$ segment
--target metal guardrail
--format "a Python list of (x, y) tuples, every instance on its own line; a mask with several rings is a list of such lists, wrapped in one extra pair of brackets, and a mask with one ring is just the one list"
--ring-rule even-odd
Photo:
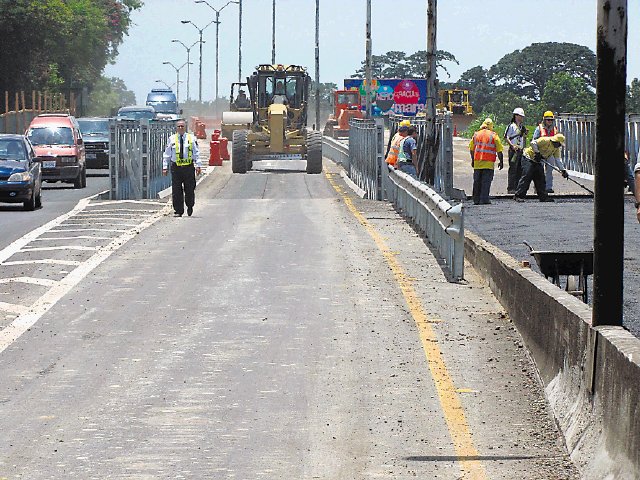
[(438, 150), (435, 165), (426, 165), (427, 158), (426, 137), (426, 119), (419, 117), (407, 117), (396, 115), (389, 115), (390, 141), (397, 131), (399, 122), (403, 120), (410, 120), (411, 124), (418, 129), (417, 148), (418, 163), (420, 170), (418, 175), (419, 179), (428, 183), (438, 192), (447, 198), (451, 198), (456, 195), (453, 183), (453, 117), (449, 111), (436, 117), (436, 141)]
[(350, 162), (349, 157), (349, 147), (344, 143), (327, 136), (323, 136), (322, 152), (323, 156), (342, 166), (347, 171), (349, 171), (349, 166)]
[(171, 175), (162, 176), (162, 157), (167, 141), (171, 134), (175, 133), (175, 122), (170, 121), (152, 122), (145, 120), (121, 120), (111, 119), (110, 124), (110, 199), (152, 199), (157, 198), (159, 192), (171, 186)]
[(367, 199), (383, 200), (382, 171), (386, 170), (384, 160), (384, 127), (381, 121), (377, 121), (373, 119), (351, 119), (349, 133), (349, 162), (346, 168), (349, 176), (354, 183), (364, 191)]
[[(594, 175), (595, 149), (595, 114), (561, 114), (556, 117), (557, 130), (566, 136), (565, 146), (561, 150), (562, 161), (568, 169), (590, 175)], [(629, 153), (631, 163), (635, 164), (638, 160), (638, 150), (640, 146), (640, 114), (632, 114), (627, 117), (625, 148)]]
[(389, 199), (402, 214), (412, 220), (417, 229), (426, 236), (430, 243), (438, 252), (446, 263), (453, 278), (457, 280), (462, 279), (464, 274), (464, 217), (462, 204), (452, 205), (427, 185), (398, 170), (389, 167), (389, 183), (391, 187), (387, 189)]

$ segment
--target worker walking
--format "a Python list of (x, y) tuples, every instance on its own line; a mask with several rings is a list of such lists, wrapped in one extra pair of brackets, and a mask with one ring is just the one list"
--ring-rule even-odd
[(521, 164), (522, 152), (524, 148), (527, 131), (524, 122), (525, 115), (523, 109), (519, 107), (514, 109), (511, 122), (506, 131), (504, 137), (509, 145), (508, 156), (508, 161), (509, 165), (507, 193), (514, 194), (519, 180), (522, 173), (522, 166)]
[(494, 125), (491, 118), (486, 118), (482, 124), (480, 130), (475, 132), (469, 144), (469, 149), (474, 170), (473, 181), (473, 201), (475, 205), (482, 204), (491, 204), (489, 198), (491, 185), (494, 175), (494, 169), (496, 157), (499, 159), (499, 169), (503, 169), (503, 146), (498, 135), (493, 130)]
[[(554, 123), (555, 121), (554, 115), (552, 111), (546, 111), (543, 115), (543, 120), (536, 128), (533, 133), (532, 140), (535, 140), (541, 137), (550, 137), (559, 133)], [(554, 193), (553, 186), (553, 171), (555, 166), (560, 170), (565, 170), (564, 165), (559, 155), (559, 148), (558, 150), (558, 156), (552, 156), (547, 159), (544, 166), (546, 191), (548, 193)]]
[(399, 147), (398, 160), (396, 166), (401, 171), (417, 179), (417, 129), (413, 126), (408, 126), (407, 135), (401, 141)]
[[(554, 202), (553, 198), (549, 197), (548, 191), (545, 187), (545, 177), (543, 164), (550, 158), (559, 158), (559, 148), (565, 143), (565, 136), (559, 133), (551, 137), (540, 137), (536, 140), (532, 140), (529, 146), (524, 149), (522, 160), (522, 175), (519, 181), (515, 194), (514, 199), (519, 202), (523, 202), (529, 188), (531, 181), (533, 181), (538, 197), (541, 202)], [(566, 169), (562, 168), (562, 175), (565, 179), (569, 177)]]
[(188, 216), (192, 216), (195, 200), (196, 174), (201, 174), (201, 166), (197, 141), (193, 135), (186, 132), (186, 124), (184, 120), (178, 120), (176, 125), (177, 133), (170, 137), (163, 155), (163, 175), (167, 175), (170, 162), (172, 187), (172, 199), (174, 211), (174, 216), (181, 217), (184, 212), (184, 208), (186, 203)]
[(399, 123), (398, 130), (392, 138), (387, 155), (385, 159), (386, 163), (394, 167), (395, 169), (398, 158), (398, 155), (400, 151), (400, 144), (407, 135), (408, 130), (410, 123), (408, 120), (404, 120)]

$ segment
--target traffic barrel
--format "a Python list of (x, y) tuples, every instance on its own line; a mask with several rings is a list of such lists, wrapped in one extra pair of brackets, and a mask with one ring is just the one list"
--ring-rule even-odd
[(220, 155), (223, 161), (224, 160), (229, 160), (230, 158), (229, 152), (228, 149), (228, 140), (226, 137), (222, 137), (219, 139), (220, 143)]
[(453, 136), (457, 136), (457, 124), (454, 123), (454, 125)]
[(199, 139), (206, 139), (206, 130), (204, 122), (197, 120), (196, 123), (196, 137)]
[(212, 133), (211, 139), (212, 141), (216, 140), (219, 140), (221, 133), (222, 132), (218, 129), (214, 129)]
[(210, 151), (209, 166), (222, 166), (222, 159), (220, 155), (220, 141), (216, 140), (212, 140), (210, 143)]

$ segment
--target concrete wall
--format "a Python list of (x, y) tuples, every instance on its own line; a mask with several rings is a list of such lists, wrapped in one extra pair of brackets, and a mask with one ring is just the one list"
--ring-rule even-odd
[(600, 480), (604, 479), (629, 480), (640, 478), (640, 340), (620, 327), (591, 327), (591, 309), (579, 300), (560, 289), (532, 270), (522, 266), (507, 254), (473, 234), (465, 232), (465, 256), (484, 278), (519, 330), (537, 367), (555, 417), (564, 435), (569, 452), (586, 479)]

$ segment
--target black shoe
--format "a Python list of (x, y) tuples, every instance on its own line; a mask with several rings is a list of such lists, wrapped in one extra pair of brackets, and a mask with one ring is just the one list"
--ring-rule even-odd
[(474, 205), (478, 205), (481, 203), (478, 201), (474, 201), (473, 203)]
[(479, 203), (481, 204), (488, 205), (486, 204), (490, 204), (493, 203), (489, 200), (482, 202)]
[(188, 216), (192, 216), (193, 211), (193, 207), (187, 207), (187, 214)]
[(514, 200), (517, 202), (521, 202), (519, 203), (525, 202), (525, 199), (517, 196), (514, 196)]
[(511, 189), (508, 189), (507, 192), (509, 194), (515, 194), (515, 190)]
[(554, 193), (554, 190), (552, 189), (548, 189), (547, 188), (546, 193)]
[(183, 214), (181, 213), (175, 212), (174, 215), (174, 217), (182, 217)]
[(554, 202), (555, 200), (553, 198), (549, 197), (545, 197), (545, 198), (540, 199), (540, 202)]

